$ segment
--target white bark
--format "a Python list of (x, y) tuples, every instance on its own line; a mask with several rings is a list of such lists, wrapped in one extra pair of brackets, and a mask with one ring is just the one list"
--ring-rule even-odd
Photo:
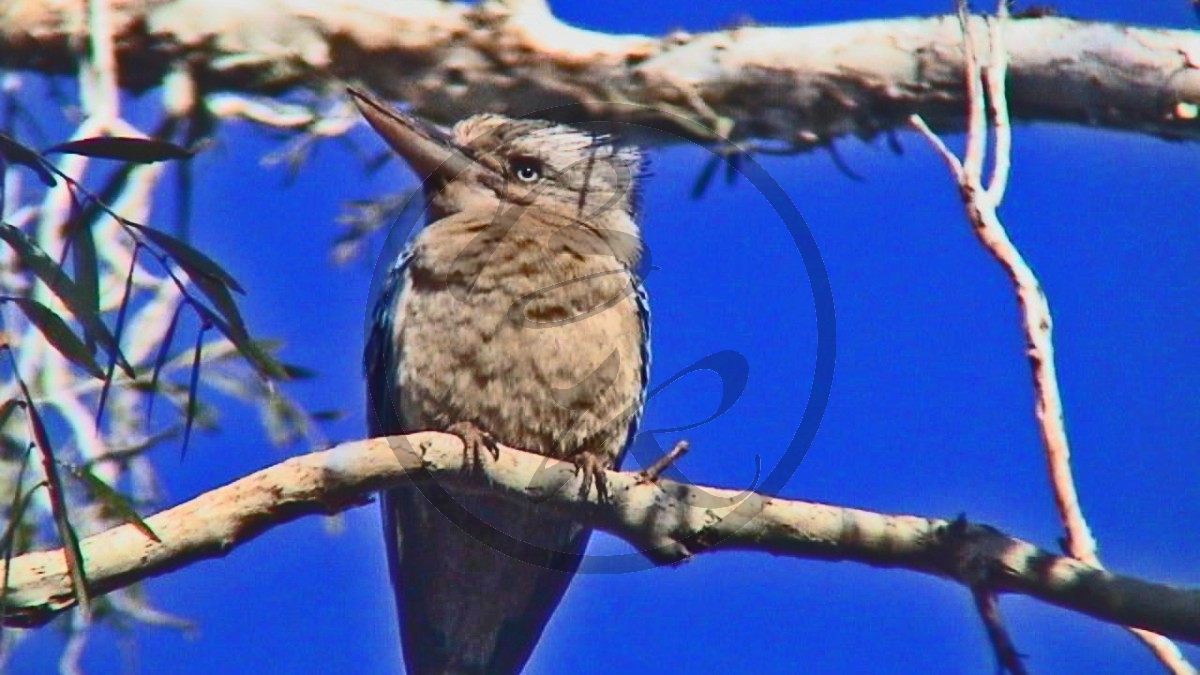
[[(797, 151), (818, 146), (848, 134), (868, 138), (904, 125), (911, 114), (920, 114), (936, 131), (962, 129), (964, 109), (961, 37), (955, 17), (913, 18), (798, 27), (743, 27), (697, 35), (679, 32), (663, 36), (611, 35), (579, 29), (555, 20), (541, 0), (483, 2), (479, 5), (433, 0), (112, 0), (121, 83), (136, 90), (156, 86), (169, 71), (190, 71), (204, 93), (223, 89), (271, 95), (296, 86), (328, 91), (344, 80), (357, 81), (435, 121), (449, 122), (485, 109), (520, 115), (569, 104), (569, 108), (538, 113), (566, 121), (597, 119), (648, 125), (639, 141), (672, 142), (672, 133), (703, 140), (718, 132), (731, 138), (768, 140)], [(1200, 138), (1200, 34), (1044, 17), (1011, 20), (1005, 38), (1012, 57), (1008, 90), (1013, 119), (1101, 126), (1175, 138)], [(0, 10), (0, 66), (51, 72), (73, 70), (85, 25), (80, 2), (69, 0), (8, 0)], [(973, 28), (983, 42), (987, 34), (977, 16)]]
[[(660, 562), (676, 562), (704, 550), (755, 550), (788, 557), (855, 561), (881, 567), (900, 568), (948, 578), (975, 589), (1025, 594), (1106, 621), (1143, 628), (1194, 643), (1200, 642), (1200, 591), (1175, 588), (1118, 575), (1040, 549), (987, 526), (907, 515), (892, 515), (666, 481), (645, 482), (634, 472), (607, 472), (610, 498), (606, 503), (579, 494), (580, 483), (572, 464), (504, 447), (497, 462), (486, 458), (475, 470), (465, 471), (463, 445), (456, 436), (430, 432), (342, 444), (329, 450), (292, 458), (146, 519), (160, 541), (154, 541), (129, 524), (87, 538), (81, 543), (91, 594), (97, 595), (207, 559), (221, 556), (272, 527), (309, 514), (336, 512), (366, 502), (370, 492), (405, 483), (414, 476), (517, 500), (544, 499), (544, 507), (589, 523), (624, 539)], [(6, 622), (13, 625), (39, 626), (75, 603), (62, 549), (25, 554), (12, 560)]]

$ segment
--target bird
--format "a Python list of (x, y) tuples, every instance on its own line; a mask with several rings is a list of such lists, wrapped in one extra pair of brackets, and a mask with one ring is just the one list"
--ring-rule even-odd
[[(636, 187), (643, 164), (640, 150), (603, 135), (544, 120), (477, 114), (446, 129), (394, 108), (365, 91), (351, 87), (349, 94), (368, 123), (423, 182), (427, 221), (390, 265), (370, 321), (364, 356), (369, 434), (374, 437), (433, 430), (457, 434), (476, 463), (503, 445), (573, 462), (582, 474), (581, 491), (607, 499), (604, 470), (617, 467), (637, 432), (649, 374), (649, 311), (639, 267), (644, 252), (637, 221)], [(508, 675), (522, 672), (580, 563), (592, 529), (535, 503), (520, 503), (429, 483), (388, 489), (381, 498), (390, 575), (395, 593), (403, 657), (408, 675)]]

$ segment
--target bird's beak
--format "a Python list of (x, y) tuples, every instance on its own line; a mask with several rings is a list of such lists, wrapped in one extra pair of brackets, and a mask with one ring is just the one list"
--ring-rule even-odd
[(446, 183), (465, 172), (476, 170), (476, 163), (469, 153), (460, 148), (449, 135), (439, 128), (416, 117), (395, 109), (384, 102), (362, 90), (350, 87), (348, 92), (363, 116), (371, 126), (408, 165), (424, 180), (434, 178)]

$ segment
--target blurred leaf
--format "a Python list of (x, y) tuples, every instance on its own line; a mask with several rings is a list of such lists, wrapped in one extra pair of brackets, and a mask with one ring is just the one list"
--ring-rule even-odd
[(18, 549), (17, 534), (24, 521), (24, 515), (31, 502), (36, 490), (46, 485), (45, 481), (41, 481), (33, 486), (22, 495), (20, 487), (29, 457), (27, 452), (19, 473), (17, 486), (13, 493), (13, 500), (9, 513), (9, 521), (0, 544), (0, 550), (3, 550), (5, 568), (3, 577), (0, 581), (0, 625), (4, 625), (4, 619), (8, 605), (7, 596), (10, 584), (11, 560)]
[(213, 260), (191, 246), (158, 230), (133, 223), (126, 224), (141, 233), (170, 256), (189, 276), (197, 284), (204, 278), (218, 281), (222, 285), (236, 292), (244, 294), (244, 290), (236, 280)]
[[(12, 493), (12, 502), (9, 509), (9, 515), (10, 521), (0, 542), (0, 550), (4, 550), (6, 555), (6, 565), (8, 560), (7, 556), (11, 551), (11, 545), (13, 541), (13, 532), (22, 519), (23, 511), (21, 504), (21, 489), (31, 456), (33, 445), (31, 444), (26, 446), (17, 474)], [(36, 486), (28, 491), (27, 495), (32, 493)], [(0, 602), (0, 610), (5, 604)], [(7, 582), (2, 585), (7, 588)]]
[(0, 154), (7, 160), (16, 164), (24, 166), (34, 171), (46, 187), (55, 187), (57, 182), (53, 174), (47, 167), (47, 163), (38, 152), (21, 144), (4, 133), (0, 132)]
[(323, 410), (313, 412), (309, 415), (313, 420), (325, 422), (332, 421), (336, 421), (346, 417), (346, 412), (342, 410)]
[(288, 379), (288, 375), (284, 367), (258, 342), (251, 339), (246, 332), (244, 326), (239, 330), (232, 327), (220, 317), (203, 307), (199, 307), (198, 311), (224, 335), (230, 340), (238, 351), (261, 377), (270, 380), (283, 380)]
[(8, 297), (1, 300), (16, 303), (27, 318), (62, 356), (76, 364), (98, 379), (104, 380), (105, 374), (84, 343), (71, 329), (68, 324), (46, 306), (32, 299)]
[(127, 497), (114, 489), (104, 481), (96, 476), (87, 468), (59, 462), (59, 466), (65, 469), (68, 473), (81, 482), (87, 491), (90, 498), (108, 508), (111, 514), (116, 516), (124, 522), (134, 526), (152, 540), (161, 543), (161, 539), (156, 535), (133, 506)]
[(713, 178), (721, 163), (721, 159), (718, 155), (714, 154), (706, 163), (693, 185), (690, 195), (693, 200), (703, 197), (711, 183)]
[(22, 401), (15, 399), (9, 399), (0, 404), (0, 431), (2, 431), (15, 410), (23, 405)]
[(136, 375), (133, 368), (120, 352), (119, 346), (96, 312), (89, 311), (86, 297), (56, 263), (21, 230), (6, 223), (0, 223), (0, 238), (10, 245), (23, 265), (32, 271), (63, 303), (79, 323), (88, 338), (100, 344), (131, 379)]
[(192, 155), (188, 150), (170, 142), (156, 139), (121, 137), (95, 137), (75, 140), (53, 146), (44, 150), (45, 153), (62, 153), (79, 155), (102, 159), (110, 159), (142, 164), (164, 161), (189, 159)]
[[(266, 395), (265, 388), (261, 379), (256, 377), (246, 377), (245, 373), (229, 369), (217, 368), (206, 368), (202, 373), (202, 382), (225, 395), (243, 402), (255, 404), (260, 403)], [(206, 365), (214, 363), (208, 357), (209, 350), (206, 349), (205, 360)], [(237, 359), (244, 361), (238, 352), (233, 351), (232, 355)]]
[(307, 421), (301, 411), (293, 403), (282, 396), (272, 395), (267, 400), (263, 410), (263, 416), (268, 435), (272, 443), (277, 446), (284, 446), (289, 445), (305, 437), (308, 428)]

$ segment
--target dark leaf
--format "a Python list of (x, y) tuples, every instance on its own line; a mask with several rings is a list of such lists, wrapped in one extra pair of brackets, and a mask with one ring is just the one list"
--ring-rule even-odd
[[(121, 340), (132, 290), (133, 280), (136, 269), (137, 256), (140, 251), (140, 246), (135, 244), (131, 257), (130, 267), (125, 282), (122, 299), (119, 306), (114, 333), (117, 344)], [(100, 429), (107, 398), (113, 379), (115, 362), (110, 362), (108, 371), (105, 376), (98, 403), (96, 417), (96, 428)]]
[(735, 184), (737, 178), (740, 174), (740, 170), (744, 154), (740, 152), (736, 152), (726, 157), (725, 180), (726, 185), (731, 186)]
[(110, 159), (142, 164), (164, 161), (189, 159), (193, 153), (173, 143), (156, 139), (121, 137), (95, 137), (70, 141), (47, 148), (44, 152), (72, 154), (104, 159)]
[(190, 239), (190, 223), (194, 185), (192, 173), (192, 164), (183, 162), (175, 167), (176, 189), (175, 232), (181, 240), (186, 241)]
[(176, 331), (181, 313), (186, 303), (181, 302), (176, 308), (162, 341), (154, 364), (149, 392), (150, 398), (147, 408), (147, 422), (151, 419), (157, 392), (157, 384), (162, 369), (168, 357), (173, 337)]
[(183, 442), (181, 453), (181, 461), (185, 455), (190, 438), (191, 430), (197, 414), (197, 391), (199, 379), (203, 341), (203, 336), (208, 327), (202, 327), (198, 332), (194, 353), (185, 412), (185, 422)]
[(281, 364), (281, 365), (289, 380), (314, 379), (317, 375), (316, 371), (300, 366), (289, 364)]
[(705, 193), (711, 183), (714, 176), (722, 161), (720, 157), (714, 154), (707, 162), (693, 185), (690, 196), (693, 200), (701, 198)]
[(169, 255), (189, 276), (192, 280), (198, 282), (200, 278), (205, 277), (215, 280), (226, 287), (238, 293), (246, 292), (231, 275), (210, 258), (189, 245), (160, 231), (140, 225), (129, 223), (129, 225), (139, 232)]
[[(216, 132), (217, 119), (205, 102), (201, 99), (197, 105), (191, 106), (190, 113), (186, 121), (184, 136), (184, 146), (190, 149), (194, 152), (212, 138)], [(177, 164), (176, 225), (176, 234), (184, 241), (189, 240), (191, 209), (194, 183), (190, 163)]]
[(209, 277), (203, 276), (191, 277), (194, 284), (209, 301), (220, 317), (229, 325), (230, 329), (244, 338), (248, 338), (248, 331), (233, 296), (225, 286)]
[(77, 535), (69, 522), (65, 495), (46, 428), (24, 382), (18, 376), (17, 380), (25, 400), (27, 414), (35, 442), (38, 448), (49, 494), (55, 525), (63, 545), (75, 595), (79, 604), (79, 610), (86, 621), (90, 614), (90, 601), (82, 553)]
[[(75, 219), (64, 228), (64, 236), (69, 238), (76, 227), (92, 227), (103, 213), (109, 213), (117, 218), (106, 205), (115, 202), (128, 187), (129, 181), (138, 167), (138, 164), (124, 163), (109, 175), (100, 191), (91, 196), (80, 217)], [(154, 138), (167, 138), (173, 133), (176, 126), (175, 118), (169, 116), (154, 132)]]
[(825, 145), (836, 167), (846, 176), (856, 182), (865, 182), (865, 177), (853, 170), (844, 160), (837, 148), (835, 144), (831, 141)]
[(310, 416), (313, 420), (325, 422), (332, 421), (336, 421), (345, 418), (346, 414), (344, 410), (323, 410), (311, 413)]
[(74, 281), (79, 291), (80, 301), (92, 314), (99, 314), (99, 265), (94, 234), (90, 226), (73, 227), (68, 225), (70, 232), (68, 241), (72, 248), (72, 265), (74, 273)]
[(72, 331), (67, 323), (46, 306), (32, 299), (9, 297), (3, 299), (18, 305), (26, 317), (61, 355), (79, 366), (98, 379), (104, 379), (105, 375), (83, 341)]
[(111, 513), (125, 522), (134, 526), (148, 537), (156, 542), (161, 542), (160, 538), (154, 533), (130, 502), (128, 498), (97, 477), (87, 468), (60, 462), (59, 465), (81, 482), (87, 491), (90, 498), (104, 505)]
[(0, 238), (10, 245), (23, 265), (32, 271), (62, 301), (75, 317), (88, 338), (100, 344), (130, 378), (135, 376), (134, 370), (121, 353), (117, 342), (97, 314), (89, 310), (86, 297), (54, 261), (23, 232), (17, 228), (5, 223), (0, 223)]
[(56, 186), (57, 182), (52, 172), (47, 168), (47, 164), (40, 154), (13, 139), (0, 131), (0, 153), (7, 161), (24, 166), (34, 171), (45, 186), (50, 187)]
[(79, 217), (68, 223), (64, 231), (64, 236), (69, 238), (75, 227), (92, 227), (102, 214), (108, 213), (116, 217), (106, 205), (115, 202), (126, 189), (131, 178), (138, 165), (134, 164), (123, 164), (110, 174), (99, 192), (91, 196)]

